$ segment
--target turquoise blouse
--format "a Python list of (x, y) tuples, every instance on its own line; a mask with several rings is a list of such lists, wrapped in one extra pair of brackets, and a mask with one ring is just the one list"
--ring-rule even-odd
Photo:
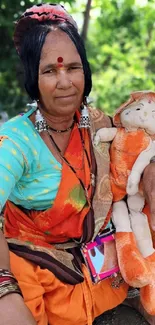
[(36, 109), (33, 108), (23, 115), (19, 115), (4, 123), (0, 129), (0, 136), (7, 136), (8, 138), (0, 142), (0, 211), (1, 211), (7, 199), (8, 199), (14, 203), (28, 209), (42, 210), (47, 209), (52, 205), (57, 193), (61, 177), (61, 164), (56, 160), (38, 133), (35, 128), (29, 117), (34, 111)]

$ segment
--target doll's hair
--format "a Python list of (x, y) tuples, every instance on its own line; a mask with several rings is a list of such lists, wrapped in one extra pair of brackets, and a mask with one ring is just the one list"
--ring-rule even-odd
[(121, 127), (121, 125), (120, 114), (129, 106), (135, 102), (139, 101), (144, 98), (148, 98), (149, 101), (154, 101), (155, 103), (155, 92), (151, 91), (139, 91), (131, 93), (130, 98), (117, 109), (113, 119), (113, 122), (116, 127)]
[(146, 98), (151, 101), (155, 101), (155, 92), (151, 91), (141, 91), (133, 93), (135, 99), (133, 100), (138, 101), (142, 99)]

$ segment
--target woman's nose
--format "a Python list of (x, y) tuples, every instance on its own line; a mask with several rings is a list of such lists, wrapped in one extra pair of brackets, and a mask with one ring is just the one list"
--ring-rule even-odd
[(145, 110), (144, 113), (145, 118), (148, 114)]
[(65, 69), (63, 68), (62, 67), (59, 71), (58, 75), (57, 76), (57, 88), (60, 89), (67, 89), (71, 87), (72, 85), (72, 81), (70, 79), (69, 75)]

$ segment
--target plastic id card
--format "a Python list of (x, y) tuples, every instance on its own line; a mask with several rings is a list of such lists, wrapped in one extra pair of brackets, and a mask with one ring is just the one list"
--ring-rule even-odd
[(83, 246), (81, 250), (86, 264), (87, 265), (91, 275), (92, 279), (93, 282), (96, 283), (104, 279), (116, 274), (119, 270), (116, 249), (114, 235), (114, 230), (109, 230), (104, 234), (97, 236), (93, 242), (88, 243)]

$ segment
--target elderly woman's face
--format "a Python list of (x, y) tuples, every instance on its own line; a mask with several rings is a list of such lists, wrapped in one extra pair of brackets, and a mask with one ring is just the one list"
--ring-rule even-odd
[(74, 114), (75, 110), (79, 108), (81, 104), (83, 96), (84, 88), (84, 75), (82, 63), (80, 57), (74, 44), (67, 35), (67, 34), (59, 30), (57, 30), (49, 33), (47, 36), (42, 50), (39, 68), (39, 79), (38, 81), (40, 97), (39, 98), (42, 109), (51, 114), (57, 116), (65, 116), (70, 114)]

